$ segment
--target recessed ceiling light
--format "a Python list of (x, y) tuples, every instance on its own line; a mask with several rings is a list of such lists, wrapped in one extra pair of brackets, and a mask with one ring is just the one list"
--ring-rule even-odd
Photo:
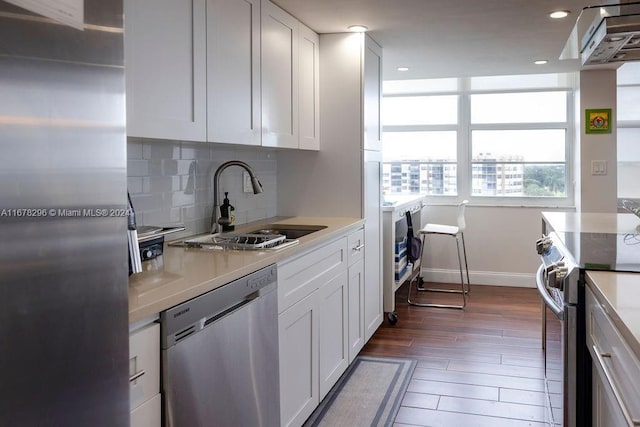
[(353, 25), (348, 27), (349, 31), (354, 32), (366, 32), (368, 29), (368, 27), (361, 25)]
[(564, 18), (568, 16), (570, 12), (566, 10), (557, 10), (559, 11), (554, 11), (549, 14), (550, 17), (554, 19), (560, 19)]
[(539, 65), (543, 65), (548, 63), (550, 61), (546, 60), (538, 60), (534, 61), (534, 64)]
[(397, 71), (407, 71), (410, 69), (407, 67), (397, 67)]

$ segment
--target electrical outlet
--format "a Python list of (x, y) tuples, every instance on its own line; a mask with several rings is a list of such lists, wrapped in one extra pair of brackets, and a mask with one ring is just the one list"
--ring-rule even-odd
[(607, 161), (605, 160), (592, 160), (592, 175), (607, 175)]
[(253, 189), (250, 176), (248, 172), (243, 171), (243, 192), (246, 193), (253, 193)]

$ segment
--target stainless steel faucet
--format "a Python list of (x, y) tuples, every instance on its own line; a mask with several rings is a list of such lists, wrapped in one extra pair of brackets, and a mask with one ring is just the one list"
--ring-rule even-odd
[(251, 167), (242, 161), (233, 160), (224, 163), (218, 167), (213, 176), (213, 189), (214, 193), (213, 200), (213, 209), (211, 223), (211, 234), (216, 233), (220, 231), (219, 207), (220, 208), (218, 200), (219, 178), (222, 172), (227, 168), (231, 166), (239, 166), (245, 169), (249, 173), (254, 194), (258, 194), (264, 192), (261, 184), (255, 175)]

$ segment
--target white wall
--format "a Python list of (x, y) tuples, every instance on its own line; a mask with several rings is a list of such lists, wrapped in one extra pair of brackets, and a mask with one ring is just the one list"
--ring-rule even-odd
[(360, 149), (362, 145), (362, 103), (361, 60), (362, 34), (351, 33), (347, 34), (324, 34), (320, 36), (320, 152), (307, 152), (299, 150), (285, 150), (278, 153), (278, 215), (287, 215), (362, 217), (363, 195), (363, 154)]
[[(512, 286), (535, 287), (535, 273), (540, 263), (539, 258), (535, 250), (535, 241), (540, 237), (542, 230), (541, 212), (554, 210), (550, 208), (506, 207), (474, 206), (467, 206), (465, 218), (467, 223), (465, 237), (471, 283), (504, 286)], [(458, 264), (455, 248), (455, 239), (443, 236), (429, 236), (426, 240), (422, 266), (423, 276), (427, 281), (442, 282), (459, 282)], [(457, 206), (427, 206), (422, 213), (422, 223), (437, 223), (456, 225)]]
[[(579, 160), (580, 168), (576, 175), (579, 179), (580, 186), (576, 193), (576, 205), (579, 211), (586, 212), (606, 212), (613, 213), (617, 212), (617, 158), (616, 99), (617, 92), (616, 81), (616, 70), (591, 70), (580, 72), (579, 94), (576, 109), (580, 125)], [(611, 108), (612, 112), (611, 122), (612, 132), (600, 134), (585, 134), (585, 109)], [(592, 175), (592, 163), (595, 159), (607, 162), (607, 175)]]

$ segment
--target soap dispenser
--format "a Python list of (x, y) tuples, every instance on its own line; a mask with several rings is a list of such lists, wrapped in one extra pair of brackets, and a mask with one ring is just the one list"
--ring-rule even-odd
[(219, 222), (222, 227), (222, 231), (233, 231), (235, 227), (235, 209), (230, 203), (228, 197), (228, 192), (225, 192), (225, 198), (223, 199), (223, 203), (220, 207), (221, 217)]

